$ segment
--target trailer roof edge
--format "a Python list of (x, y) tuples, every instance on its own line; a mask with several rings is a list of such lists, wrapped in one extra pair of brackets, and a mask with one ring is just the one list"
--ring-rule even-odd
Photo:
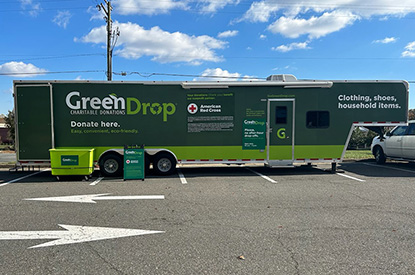
[(212, 89), (225, 88), (236, 86), (242, 87), (245, 86), (282, 86), (285, 88), (331, 88), (334, 82), (328, 81), (314, 81), (282, 82), (265, 81), (251, 82), (242, 82), (232, 81), (230, 82), (186, 82), (180, 83), (184, 89), (207, 88), (214, 88)]

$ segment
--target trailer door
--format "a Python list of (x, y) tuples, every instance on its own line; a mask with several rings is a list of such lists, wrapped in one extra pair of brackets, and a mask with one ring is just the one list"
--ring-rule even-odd
[(47, 84), (43, 84), (39, 85), (16, 85), (15, 90), (15, 94), (17, 126), (16, 136), (17, 144), (17, 160), (34, 161), (50, 160), (49, 149), (53, 148), (52, 139), (52, 127), (51, 104), (51, 86)]
[(271, 165), (285, 165), (292, 164), (294, 159), (294, 145), (295, 133), (294, 129), (295, 109), (295, 99), (268, 99), (268, 116), (267, 123), (268, 129), (267, 149), (268, 163)]

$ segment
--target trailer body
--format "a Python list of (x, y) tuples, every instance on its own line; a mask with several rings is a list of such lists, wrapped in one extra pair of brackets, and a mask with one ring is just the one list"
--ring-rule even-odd
[(406, 124), (408, 115), (408, 83), (404, 81), (335, 81), (297, 80), (293, 77), (284, 77), (280, 81), (222, 82), (141, 82), (57, 81), (14, 81), (17, 158), (20, 165), (50, 165), (49, 149), (94, 149), (93, 160), (103, 170), (106, 163), (109, 168), (106, 174), (114, 174), (114, 165), (119, 175), (122, 164), (122, 148), (126, 145), (145, 145), (147, 166), (151, 162), (159, 173), (170, 173), (177, 163), (225, 163), (229, 164), (252, 163), (263, 163), (270, 166), (288, 166), (298, 163), (326, 162), (337, 163), (343, 159), (354, 126), (389, 126)]

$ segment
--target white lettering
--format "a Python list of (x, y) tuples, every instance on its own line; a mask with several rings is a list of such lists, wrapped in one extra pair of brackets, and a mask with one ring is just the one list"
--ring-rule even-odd
[(106, 97), (102, 100), (102, 104), (103, 108), (108, 110), (112, 109), (113, 100), (111, 98), (107, 97)]
[(93, 97), (92, 99), (91, 97), (90, 105), (92, 109), (100, 109), (101, 101), (99, 98), (95, 97)]
[(92, 128), (99, 127), (99, 123), (94, 121), (85, 122), (71, 121), (71, 127), (74, 128)]
[(101, 109), (101, 107), (106, 110), (113, 110), (111, 109), (119, 110), (117, 109), (125, 110), (125, 101), (123, 97), (118, 98), (112, 95), (105, 97), (101, 100), (100, 98), (96, 97), (80, 97), (80, 92), (76, 91), (71, 91), (66, 97), (66, 104), (70, 109), (75, 110), (86, 110), (90, 109), (97, 110)]
[(89, 97), (83, 97), (82, 99), (81, 97), (82, 105), (82, 109), (87, 109), (87, 108), (86, 105), (87, 107), (87, 102), (91, 100), (90, 99)]
[(338, 98), (339, 101), (360, 101), (369, 102), (371, 101), (371, 97), (370, 96), (354, 95), (339, 95)]
[(74, 96), (79, 96), (80, 94), (80, 93), (76, 91), (72, 91), (74, 92), (69, 93), (66, 98), (66, 103), (69, 108), (76, 110), (80, 109), (80, 102), (78, 101), (76, 101), (76, 105), (73, 105), (71, 102), (71, 97)]
[[(114, 103), (114, 109), (121, 109), (125, 109), (125, 101), (124, 99), (120, 97), (118, 98), (112, 95), (110, 95), (110, 98), (113, 99)], [(119, 108), (119, 104), (121, 104), (121, 107)]]

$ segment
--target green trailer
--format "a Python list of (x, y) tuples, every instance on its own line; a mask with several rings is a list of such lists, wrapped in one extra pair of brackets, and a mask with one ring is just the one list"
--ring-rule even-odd
[(407, 124), (408, 98), (408, 83), (404, 81), (354, 81), (298, 80), (292, 75), (269, 76), (268, 81), (160, 82), (44, 81), (14, 81), (14, 91), (16, 118), (16, 134), (17, 158), (20, 165), (50, 165), (49, 149), (68, 150), (93, 150), (93, 162), (106, 176), (123, 175), (123, 149), (125, 145), (145, 144), (145, 168), (153, 167), (158, 174), (168, 174), (173, 172), (177, 164), (201, 164), (222, 163), (226, 164), (261, 163), (273, 167), (287, 167), (295, 164), (328, 162), (334, 165), (342, 161), (352, 132), (355, 126), (374, 127), (402, 125)]

